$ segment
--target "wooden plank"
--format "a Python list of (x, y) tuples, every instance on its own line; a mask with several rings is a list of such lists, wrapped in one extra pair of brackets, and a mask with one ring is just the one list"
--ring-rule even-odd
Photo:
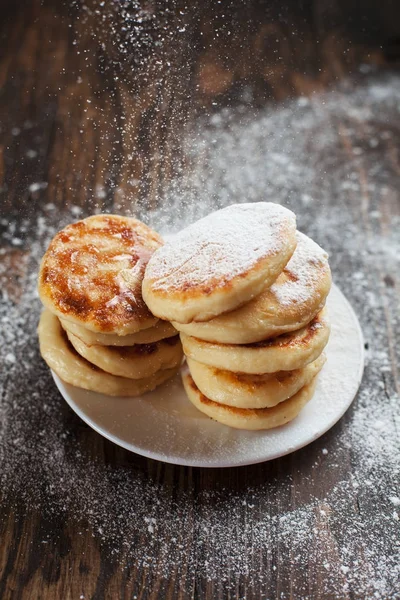
[[(93, 0), (71, 10), (52, 2), (26, 2), (20, 12), (12, 2), (4, 3), (0, 25), (0, 279), (3, 296), (1, 342), (0, 459), (6, 484), (0, 491), (0, 596), (3, 600), (110, 598), (149, 600), (302, 598), (317, 599), (374, 597), (385, 600), (398, 597), (396, 562), (398, 471), (389, 454), (384, 464), (376, 422), (382, 420), (382, 441), (393, 454), (398, 414), (400, 336), (398, 314), (400, 279), (395, 259), (399, 227), (399, 115), (397, 107), (395, 28), (398, 11), (391, 2), (368, 3), (362, 16), (366, 34), (360, 35), (358, 4), (330, 2), (263, 6), (260, 2), (169, 7), (156, 3), (126, 12), (102, 8)], [(213, 114), (216, 122), (227, 109), (230, 120), (215, 132), (220, 152), (233, 149), (233, 131), (248, 135), (241, 125), (285, 111), (301, 121), (295, 98), (303, 96), (304, 119), (319, 113), (322, 121), (314, 120), (304, 143), (314, 175), (304, 188), (298, 183), (293, 196), (278, 197), (298, 209), (300, 224), (329, 248), (335, 277), (355, 306), (364, 326), (369, 357), (360, 397), (342, 420), (320, 440), (288, 457), (241, 469), (207, 470), (174, 467), (129, 454), (89, 430), (61, 401), (39, 356), (34, 335), (39, 305), (32, 292), (39, 255), (52, 231), (62, 224), (99, 209), (141, 214), (171, 200), (171, 181), (181, 194), (184, 177), (195, 176), (201, 193), (215, 193), (230, 167), (219, 155), (200, 151), (188, 133)], [(233, 202), (242, 183), (230, 187)], [(326, 132), (333, 143), (320, 145)], [(215, 179), (207, 188), (206, 175)], [(373, 410), (369, 426), (366, 410)], [(207, 172), (210, 156), (216, 161)], [(393, 101), (387, 95), (392, 83)]]

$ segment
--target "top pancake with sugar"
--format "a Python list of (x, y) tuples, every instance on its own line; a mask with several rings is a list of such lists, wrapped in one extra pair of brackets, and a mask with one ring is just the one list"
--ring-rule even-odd
[(143, 283), (143, 296), (151, 311), (158, 317), (180, 323), (188, 323), (192, 321), (206, 321), (220, 314), (234, 309), (249, 301), (274, 282), (292, 256), (296, 246), (296, 218), (291, 211), (277, 204), (261, 202), (232, 205), (209, 215), (181, 231), (155, 253), (148, 263)]
[(42, 260), (38, 285), (40, 298), (45, 306), (55, 314), (65, 320), (73, 322), (93, 331), (126, 335), (154, 325), (158, 321), (149, 311), (143, 300), (141, 291), (143, 275), (147, 264), (153, 252), (163, 244), (162, 238), (150, 228), (136, 219), (111, 215), (96, 215), (67, 226), (54, 237)]

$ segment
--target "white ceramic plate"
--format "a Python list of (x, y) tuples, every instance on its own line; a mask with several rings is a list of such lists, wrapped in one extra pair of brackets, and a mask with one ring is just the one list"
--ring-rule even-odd
[(53, 377), (60, 392), (72, 409), (91, 427), (106, 438), (129, 450), (150, 458), (181, 465), (207, 467), (227, 467), (251, 464), (270, 460), (290, 453), (312, 442), (332, 427), (341, 417), (354, 399), (362, 378), (364, 362), (364, 344), (359, 322), (351, 306), (337, 287), (333, 286), (327, 302), (332, 327), (330, 340), (326, 349), (327, 361), (320, 375), (315, 395), (294, 421), (274, 430), (257, 432), (236, 430), (215, 422), (195, 409), (187, 398), (179, 377), (150, 393), (138, 398), (114, 398), (76, 388), (63, 382), (53, 373)]

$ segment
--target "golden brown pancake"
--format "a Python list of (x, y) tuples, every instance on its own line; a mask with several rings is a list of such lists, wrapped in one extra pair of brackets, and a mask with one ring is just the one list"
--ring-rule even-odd
[(114, 334), (93, 332), (81, 326), (66, 320), (60, 319), (61, 324), (65, 330), (73, 334), (83, 342), (88, 345), (113, 346), (132, 346), (136, 344), (150, 344), (168, 338), (175, 336), (177, 332), (175, 328), (169, 322), (158, 320), (154, 326), (134, 333), (122, 336)]
[(141, 289), (144, 270), (153, 252), (163, 244), (162, 238), (150, 228), (136, 219), (111, 215), (97, 215), (67, 226), (54, 237), (42, 260), (39, 276), (39, 295), (44, 305), (52, 312), (65, 320), (75, 323), (92, 331), (122, 335), (130, 334), (155, 325), (157, 320), (149, 311), (142, 298)]
[(326, 316), (326, 308), (312, 320), (310, 324), (298, 331), (282, 335), (272, 339), (252, 344), (241, 345), (219, 344), (204, 341), (181, 333), (181, 339), (185, 355), (199, 362), (224, 370), (253, 374), (274, 373), (278, 371), (287, 371), (302, 368), (317, 359), (322, 352), (329, 339), (330, 328)]
[(253, 409), (270, 408), (288, 399), (298, 392), (301, 388), (310, 383), (322, 368), (326, 360), (323, 353), (314, 361), (303, 368), (292, 371), (281, 371), (274, 373), (259, 375), (252, 375), (217, 369), (187, 358), (187, 363), (192, 377), (196, 385), (202, 394), (211, 400), (218, 403), (239, 408)]
[(255, 298), (240, 308), (203, 323), (194, 322), (187, 324), (174, 323), (175, 327), (186, 334), (203, 340), (225, 344), (244, 344), (253, 343), (300, 329), (310, 322), (323, 307), (331, 285), (331, 276), (327, 255), (312, 239), (297, 231), (297, 247), (291, 259), (271, 287), (265, 290)]
[(143, 344), (124, 347), (114, 346), (87, 345), (67, 330), (67, 337), (77, 353), (90, 362), (104, 371), (113, 375), (134, 379), (141, 379), (149, 377), (161, 369), (167, 369), (177, 367), (182, 361), (183, 354), (181, 344), (178, 336), (150, 344)]
[(177, 234), (153, 255), (147, 266), (142, 288), (144, 300), (155, 315), (163, 319), (183, 323), (194, 321), (205, 321), (245, 304), (274, 282), (292, 256), (296, 246), (296, 223), (294, 213), (277, 204), (261, 202), (233, 205), (213, 213), (191, 225)]
[(189, 399), (196, 408), (213, 419), (223, 424), (234, 428), (248, 430), (259, 430), (270, 429), (284, 425), (295, 418), (308, 401), (310, 401), (314, 393), (316, 384), (316, 378), (299, 390), (295, 395), (288, 399), (271, 408), (251, 409), (246, 409), (229, 406), (217, 403), (209, 399), (200, 392), (193, 380), (188, 370), (184, 369), (182, 373), (182, 379), (184, 387)]
[(39, 322), (38, 331), (41, 355), (49, 367), (65, 382), (77, 387), (112, 396), (138, 396), (154, 389), (159, 385), (171, 378), (177, 373), (178, 367), (159, 371), (150, 377), (135, 380), (112, 375), (103, 371), (80, 356), (68, 341), (66, 334), (62, 328), (58, 318), (46, 309), (42, 314)]

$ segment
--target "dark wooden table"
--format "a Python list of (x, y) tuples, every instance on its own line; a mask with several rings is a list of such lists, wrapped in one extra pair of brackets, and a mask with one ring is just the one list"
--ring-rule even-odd
[[(72, 3), (4, 0), (0, 11), (0, 284), (0, 599), (129, 599), (383, 599), (400, 598), (399, 551), (399, 427), (400, 85), (400, 13), (398, 3), (389, 1), (300, 0), (296, 2), (117, 2), (94, 0)], [(38, 262), (52, 235), (68, 222), (97, 211), (135, 214), (162, 229), (173, 228), (230, 202), (266, 199), (282, 202), (297, 212), (299, 227), (329, 250), (334, 277), (356, 309), (364, 330), (367, 361), (362, 387), (353, 405), (333, 429), (303, 450), (271, 462), (238, 469), (193, 469), (161, 464), (124, 451), (94, 433), (63, 403), (38, 352), (35, 329), (41, 307), (34, 289)]]

